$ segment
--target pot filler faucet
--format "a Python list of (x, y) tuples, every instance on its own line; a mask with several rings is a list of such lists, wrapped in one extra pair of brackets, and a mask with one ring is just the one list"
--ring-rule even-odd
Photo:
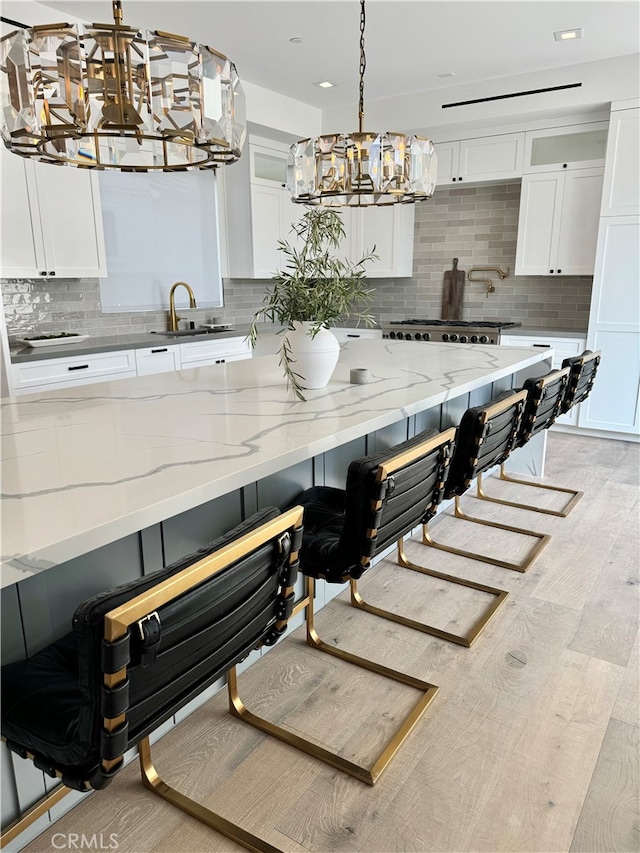
[(178, 331), (178, 322), (182, 319), (176, 315), (175, 300), (175, 292), (178, 287), (181, 286), (185, 287), (189, 295), (190, 304), (190, 308), (195, 308), (197, 307), (194, 293), (190, 285), (182, 281), (178, 281), (173, 284), (170, 291), (169, 300), (169, 331)]

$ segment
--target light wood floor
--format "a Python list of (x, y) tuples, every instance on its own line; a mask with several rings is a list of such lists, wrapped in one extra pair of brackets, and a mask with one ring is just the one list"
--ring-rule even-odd
[[(640, 850), (638, 669), (639, 446), (554, 432), (549, 437), (548, 482), (584, 489), (585, 495), (567, 519), (486, 504), (466, 495), (461, 502), (469, 513), (551, 533), (551, 542), (525, 575), (409, 543), (408, 556), (434, 568), (508, 589), (511, 595), (471, 649), (465, 649), (353, 609), (343, 594), (318, 614), (318, 630), (325, 639), (439, 685), (439, 693), (374, 788), (364, 785), (228, 716), (224, 691), (153, 746), (155, 765), (167, 781), (285, 851), (389, 853), (393, 851), (540, 851), (544, 853), (631, 853)], [(308, 648), (300, 629), (240, 677), (240, 692), (250, 708), (359, 760), (370, 760), (416, 698), (415, 691)], [(101, 834), (105, 845), (115, 832), (119, 853), (209, 853), (242, 849), (141, 788), (135, 761), (103, 792), (94, 794), (26, 848), (30, 851), (52, 851), (54, 833)], [(409, 572), (388, 560), (364, 577), (360, 587), (366, 598), (453, 630), (465, 629), (471, 615), (486, 604), (487, 596)], [(515, 538), (448, 517), (434, 524), (433, 537), (517, 557)], [(517, 493), (531, 503), (534, 491), (489, 479), (486, 491)]]

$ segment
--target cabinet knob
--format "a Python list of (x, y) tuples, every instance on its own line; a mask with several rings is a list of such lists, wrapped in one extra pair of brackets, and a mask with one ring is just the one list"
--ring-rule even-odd
[(553, 274), (554, 272), (554, 270), (552, 269), (550, 269), (550, 274)]
[(461, 181), (464, 179), (461, 177), (459, 177), (458, 180)]
[(454, 182), (458, 179), (455, 177), (453, 177), (452, 180)]
[(41, 276), (45, 276), (47, 275), (47, 271), (46, 270), (43, 270), (39, 272)]
[(567, 165), (569, 164), (564, 163), (563, 166), (563, 168), (567, 168)]
[(558, 269), (557, 272), (559, 274), (561, 274), (561, 269)]
[(56, 274), (56, 272), (54, 271), (50, 271), (49, 274), (51, 276), (55, 276)]

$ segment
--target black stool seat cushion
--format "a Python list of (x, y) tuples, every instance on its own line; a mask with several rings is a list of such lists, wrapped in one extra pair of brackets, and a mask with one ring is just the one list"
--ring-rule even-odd
[[(441, 501), (442, 495), (436, 491), (442, 480), (440, 452), (436, 451), (403, 467), (393, 474), (393, 490), (383, 496), (383, 509), (377, 518), (371, 507), (372, 500), (380, 499), (380, 484), (376, 482), (377, 470), (382, 463), (438, 434), (437, 430), (423, 433), (392, 448), (352, 461), (348, 467), (346, 490), (318, 485), (307, 490), (295, 501), (304, 507), (304, 531), (300, 559), (300, 571), (309, 576), (343, 584), (350, 578), (358, 579), (366, 569), (370, 558), (399, 539), (428, 516), (435, 514), (435, 504)], [(374, 541), (367, 534), (372, 527), (379, 531)]]
[[(19, 752), (27, 750), (36, 756), (36, 765), (49, 773), (55, 768), (71, 777), (63, 780), (72, 787), (100, 764), (103, 717), (112, 715), (103, 713), (103, 675), (102, 658), (105, 614), (279, 515), (279, 509), (268, 507), (224, 535), (161, 570), (94, 596), (79, 605), (73, 617), (73, 631), (27, 659), (2, 666), (2, 733), (11, 749)], [(273, 555), (275, 547), (271, 541), (158, 610), (162, 635), (152, 665), (148, 664), (135, 624), (130, 628), (129, 698), (126, 711), (128, 726), (125, 749), (137, 743), (257, 646), (276, 620), (276, 600), (279, 587), (278, 567)]]

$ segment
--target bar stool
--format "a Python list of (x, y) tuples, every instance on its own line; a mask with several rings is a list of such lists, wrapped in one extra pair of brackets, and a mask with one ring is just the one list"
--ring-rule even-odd
[[(568, 386), (571, 371), (568, 366), (561, 369), (553, 370), (540, 377), (527, 379), (522, 387), (527, 393), (524, 412), (520, 429), (516, 442), (516, 447), (522, 447), (534, 436), (553, 425), (562, 411), (562, 406)], [(533, 488), (572, 495), (562, 508), (558, 510), (499, 498), (488, 495), (484, 490), (484, 484), (480, 475), (478, 479), (476, 496), (480, 499), (491, 502), (560, 517), (566, 517), (582, 496), (582, 492), (574, 489), (533, 482), (514, 477), (506, 473), (504, 461), (500, 466), (499, 479), (505, 481)]]
[(482, 490), (482, 474), (492, 467), (503, 464), (517, 443), (528, 391), (522, 390), (516, 392), (509, 390), (490, 403), (468, 409), (464, 414), (457, 429), (455, 449), (444, 490), (444, 499), (454, 498), (454, 517), (477, 524), (533, 537), (537, 540), (521, 562), (508, 561), (499, 557), (487, 556), (437, 542), (432, 537), (427, 524), (423, 524), (423, 543), (438, 549), (525, 573), (551, 538), (548, 534), (469, 516), (460, 508), (460, 498), (470, 487), (475, 477)]
[(575, 405), (585, 400), (591, 392), (601, 359), (601, 350), (595, 351), (585, 350), (581, 355), (564, 359), (562, 363), (563, 368), (569, 368), (571, 372), (568, 385), (562, 405), (562, 414), (566, 413)]
[[(352, 605), (407, 626), (468, 647), (507, 597), (507, 592), (418, 566), (407, 559), (403, 549), (403, 538), (410, 530), (434, 514), (442, 498), (443, 485), (455, 435), (454, 428), (441, 433), (425, 433), (385, 451), (353, 461), (348, 467), (346, 490), (321, 486), (310, 488), (296, 499), (305, 511), (305, 530), (300, 555), (300, 569), (307, 579), (307, 597), (296, 607), (307, 606), (307, 643), (312, 647), (369, 670), (423, 690), (425, 695), (407, 718), (370, 768), (341, 768), (371, 785), (375, 782), (405, 739), (435, 694), (436, 687), (354, 654), (322, 640), (316, 631), (314, 615), (315, 581), (320, 578), (332, 583), (350, 583)], [(371, 567), (373, 558), (397, 542), (398, 564), (445, 581), (489, 593), (495, 598), (467, 635), (456, 635), (367, 604), (358, 592), (358, 579)]]
[(62, 782), (1, 835), (4, 846), (72, 790), (104, 789), (123, 765), (123, 754), (137, 743), (143, 785), (187, 813), (250, 850), (273, 853), (278, 849), (172, 788), (160, 778), (152, 762), (149, 734), (225, 673), (230, 674), (229, 691), (235, 682), (235, 666), (254, 648), (275, 643), (284, 632), (292, 609), (302, 529), (302, 509), (297, 507), (285, 513), (273, 508), (265, 509), (204, 548), (162, 570), (88, 599), (78, 607), (73, 618), (73, 631), (32, 656), (2, 667), (2, 736), (11, 750)]

